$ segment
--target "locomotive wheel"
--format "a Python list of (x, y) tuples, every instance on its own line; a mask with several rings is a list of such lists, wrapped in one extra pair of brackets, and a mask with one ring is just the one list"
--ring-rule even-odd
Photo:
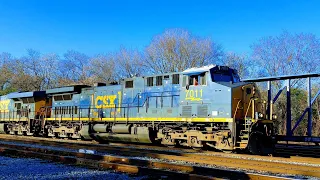
[(168, 147), (175, 147), (176, 143), (175, 143), (174, 139), (171, 138), (171, 136), (164, 136), (166, 137), (162, 138), (161, 144), (166, 145)]

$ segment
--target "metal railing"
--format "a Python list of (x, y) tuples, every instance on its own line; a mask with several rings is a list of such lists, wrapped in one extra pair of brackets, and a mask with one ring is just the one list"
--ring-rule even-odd
[(34, 111), (30, 111), (25, 109), (20, 109), (22, 110), (0, 110), (0, 121), (18, 121), (16, 120), (21, 121), (19, 120), (24, 119), (29, 120), (30, 118), (30, 114), (35, 113)]
[[(163, 92), (139, 93), (133, 98), (132, 103), (124, 103), (120, 106), (115, 105), (103, 108), (97, 108), (94, 106), (85, 107), (73, 106), (48, 106), (40, 108), (40, 110), (36, 112), (34, 111), (27, 111), (27, 120), (39, 118), (39, 119), (54, 118), (55, 121), (61, 121), (65, 118), (71, 118), (71, 121), (80, 121), (84, 118), (88, 118), (89, 121), (92, 118), (96, 118), (100, 119), (109, 117), (110, 118), (118, 118), (127, 118), (129, 121), (130, 113), (135, 112), (140, 113), (141, 109), (145, 109), (146, 114), (147, 113), (150, 105), (150, 98), (155, 98), (156, 104), (156, 108), (164, 108), (164, 102), (163, 98), (167, 97), (171, 97), (171, 108), (174, 104), (174, 97), (180, 96), (179, 92), (171, 91), (165, 91)], [(20, 120), (22, 116), (20, 115), (25, 111), (17, 110), (19, 111), (10, 110), (5, 112), (0, 110), (0, 121), (4, 121)], [(158, 98), (160, 98), (160, 105), (158, 105)], [(157, 95), (147, 95), (149, 94), (159, 94)], [(35, 116), (31, 117), (32, 113)], [(163, 95), (166, 94), (171, 94), (172, 95)]]

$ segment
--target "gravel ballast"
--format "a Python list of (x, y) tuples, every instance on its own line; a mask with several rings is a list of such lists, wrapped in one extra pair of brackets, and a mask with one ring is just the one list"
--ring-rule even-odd
[(88, 169), (80, 167), (63, 165), (63, 164), (52, 163), (50, 162), (38, 159), (15, 158), (0, 156), (0, 179), (8, 179), (12, 180), (19, 179), (101, 179), (124, 180), (140, 180), (148, 178), (146, 177), (131, 177), (126, 174), (117, 173), (105, 170), (101, 171), (93, 169)]
[[(60, 164), (56, 164), (41, 160), (37, 160), (37, 162), (41, 170), (43, 163), (48, 163), (52, 165), (50, 166), (48, 164), (49, 170), (42, 170), (44, 171), (35, 172), (35, 177), (33, 178), (33, 175), (28, 175), (28, 170), (27, 166), (21, 173), (18, 170), (21, 163), (18, 159), (13, 158), (18, 162), (8, 163), (6, 164), (17, 164), (18, 167), (13, 166), (11, 173), (12, 174), (5, 179), (11, 178), (17, 171), (18, 179), (66, 179), (103, 179), (147, 179), (151, 177), (131, 177), (127, 175), (106, 171), (93, 170), (72, 166), (68, 166)], [(131, 159), (144, 160), (156, 162), (160, 162), (191, 166), (212, 168), (217, 169), (233, 171), (237, 171), (247, 173), (255, 173), (267, 175), (283, 177), (297, 179), (317, 179), (317, 178), (295, 175), (292, 176), (283, 174), (274, 174), (262, 171), (246, 170), (219, 166), (206, 164), (192, 163), (194, 162), (179, 161), (163, 159), (147, 157), (135, 156), (130, 156)], [(93, 154), (102, 155), (109, 155), (116, 156), (104, 151), (97, 151), (93, 149), (74, 149), (63, 147), (50, 146), (37, 144), (27, 144), (20, 142), (6, 142), (0, 141), (0, 145), (3, 144), (10, 144), (14, 145), (55, 150), (60, 151), (77, 152)], [(70, 171), (60, 170), (50, 172), (50, 167), (55, 168), (57, 166), (58, 168), (64, 167), (71, 168)], [(6, 170), (2, 170), (3, 164), (2, 158), (7, 158), (0, 156), (0, 179), (2, 179), (2, 174)], [(320, 166), (316, 165), (307, 163), (296, 163), (284, 162), (290, 164), (304, 165), (315, 166)], [(29, 160), (31, 164), (35, 159), (23, 159), (27, 164)], [(129, 158), (126, 156), (116, 155), (117, 157), (122, 158)], [(259, 158), (244, 158), (245, 159), (250, 159), (259, 160)], [(237, 157), (235, 154), (236, 158), (243, 158), (242, 156)], [(260, 159), (264, 162), (266, 160)], [(33, 169), (37, 168), (36, 164), (35, 167)], [(30, 172), (33, 173), (34, 169)]]

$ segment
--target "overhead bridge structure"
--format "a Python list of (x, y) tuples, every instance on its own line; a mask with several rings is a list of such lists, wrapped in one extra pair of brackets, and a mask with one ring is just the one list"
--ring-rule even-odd
[[(316, 137), (312, 136), (312, 105), (316, 100), (320, 93), (320, 89), (313, 97), (311, 93), (312, 89), (311, 78), (315, 78), (315, 79), (320, 77), (320, 73), (314, 73), (310, 74), (292, 75), (270, 77), (266, 77), (241, 80), (247, 82), (267, 82), (268, 93), (267, 112), (268, 117), (271, 117), (273, 109), (272, 108), (273, 105), (284, 90), (286, 90), (287, 104), (286, 109), (287, 113), (286, 118), (286, 135), (280, 135), (276, 136), (276, 141), (290, 141), (305, 142), (309, 142), (320, 143), (320, 137)], [(299, 118), (292, 127), (291, 106), (291, 95), (290, 91), (291, 87), (291, 81), (295, 79), (306, 79), (307, 89), (307, 100), (308, 104)], [(307, 113), (307, 136), (293, 136), (293, 133), (300, 123), (304, 118)], [(286, 85), (278, 91), (274, 97), (272, 91), (272, 83), (270, 82), (277, 81), (281, 80), (286, 81)]]

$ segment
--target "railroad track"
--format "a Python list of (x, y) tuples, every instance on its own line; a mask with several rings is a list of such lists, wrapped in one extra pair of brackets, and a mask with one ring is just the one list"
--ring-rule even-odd
[[(134, 173), (148, 172), (148, 168), (155, 168), (160, 171), (174, 170), (173, 173), (182, 173), (181, 177), (187, 177), (187, 174), (191, 174), (188, 178), (199, 176), (198, 178), (212, 178), (212, 175), (219, 178), (239, 179), (276, 178), (273, 177), (227, 170), (208, 168), (211, 167), (224, 167), (236, 169), (244, 169), (256, 172), (262, 172), (274, 174), (285, 174), (311, 176), (316, 177), (320, 177), (320, 164), (319, 159), (313, 158), (309, 158), (293, 157), (289, 158), (269, 157), (254, 156), (250, 155), (229, 154), (213, 152), (204, 153), (196, 153), (189, 150), (188, 152), (180, 151), (152, 149), (141, 149), (135, 148), (87, 143), (69, 142), (67, 141), (59, 142), (59, 139), (47, 141), (40, 138), (28, 138), (16, 136), (0, 135), (1, 141), (18, 141), (31, 144), (46, 145), (57, 147), (62, 147), (75, 150), (83, 149), (89, 149), (96, 154), (90, 154), (57, 150), (51, 150), (44, 148), (39, 148), (29, 147), (26, 145), (2, 144), (1, 154), (9, 155), (13, 153), (23, 155), (25, 152), (40, 153), (42, 158), (43, 154), (47, 154), (55, 160), (62, 160), (66, 159), (66, 162), (71, 162), (75, 164), (85, 165), (102, 168), (110, 168), (122, 172), (126, 167), (135, 166), (128, 169), (135, 169)], [(166, 163), (169, 162), (187, 162), (185, 163)], [(99, 155), (99, 151), (101, 154), (106, 153), (109, 155)], [(144, 159), (137, 159), (137, 157), (144, 157)], [(161, 174), (161, 172), (154, 172), (154, 174)], [(69, 160), (71, 156), (73, 159)]]
[(275, 177), (256, 174), (244, 173), (235, 171), (231, 171), (202, 167), (198, 167), (183, 165), (161, 162), (155, 162), (148, 160), (134, 159), (126, 157), (122, 157), (106, 155), (87, 154), (85, 153), (61, 151), (38, 148), (25, 147), (12, 145), (8, 145), (5, 147), (0, 147), (0, 154), (8, 156), (33, 157), (68, 164), (79, 165), (93, 168), (104, 169), (109, 169), (117, 171), (140, 176), (151, 175), (151, 178), (156, 178), (160, 177), (166, 179), (173, 179), (177, 178), (201, 180), (218, 179), (284, 179)]
[(94, 141), (79, 141), (75, 140), (55, 139), (51, 139), (39, 137), (16, 136), (0, 134), (0, 140), (7, 141), (18, 141), (26, 143), (35, 143), (45, 145), (55, 146), (62, 147), (60, 146), (81, 149), (92, 149), (98, 151), (107, 151), (111, 153), (116, 153), (121, 151), (121, 153), (130, 152), (131, 155), (138, 155), (142, 153), (140, 150), (141, 148), (145, 154), (152, 153), (185, 156), (192, 156), (193, 153), (198, 157), (205, 156), (201, 158), (204, 159), (208, 156), (235, 157), (234, 158), (240, 157), (242, 158), (255, 159), (259, 159), (265, 161), (282, 161), (296, 163), (312, 163), (319, 164), (319, 159), (315, 158), (295, 156), (290, 156), (278, 157), (260, 156), (244, 154), (231, 154), (219, 152), (195, 150), (191, 149), (179, 148), (171, 148), (138, 144), (140, 145), (134, 144), (112, 143), (108, 144), (100, 144)]
[(275, 154), (281, 156), (285, 157), (286, 156), (296, 156), (307, 157), (311, 157), (320, 158), (320, 146), (312, 145), (305, 145), (287, 144), (277, 144)]

